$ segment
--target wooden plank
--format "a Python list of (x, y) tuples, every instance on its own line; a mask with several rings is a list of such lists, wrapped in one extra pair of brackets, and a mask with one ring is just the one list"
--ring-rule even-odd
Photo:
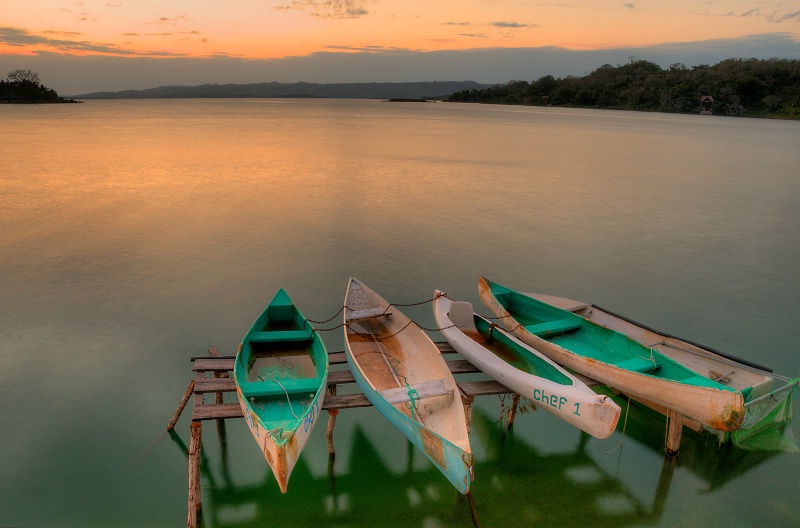
[(328, 377), (327, 383), (335, 385), (355, 382), (352, 372), (349, 370), (341, 370), (339, 371), (335, 371), (329, 372)]
[(329, 357), (329, 364), (333, 365), (344, 364), (346, 363), (346, 356), (344, 352), (337, 352), (333, 353), (330, 353), (328, 357)]
[(379, 391), (386, 401), (394, 405), (405, 402), (410, 402), (412, 397), (419, 399), (425, 399), (443, 395), (452, 395), (454, 389), (449, 389), (443, 379), (435, 379), (416, 384), (409, 387), (405, 386), (383, 390)]
[(232, 392), (236, 390), (234, 379), (230, 378), (203, 378), (195, 381), (194, 392), (198, 393), (223, 392)]
[(243, 417), (240, 405), (238, 403), (234, 404), (210, 404), (195, 406), (192, 417), (192, 421), (197, 421), (215, 419), (240, 418)]
[(479, 369), (466, 360), (447, 360), (446, 363), (450, 369), (452, 374), (461, 374), (476, 373), (481, 372)]
[(356, 394), (327, 396), (322, 407), (323, 410), (339, 409), (351, 408), (368, 407), (372, 405), (371, 404), (365, 395), (361, 393)]
[(508, 388), (496, 381), (492, 380), (487, 380), (485, 381), (461, 382), (458, 383), (459, 386), (466, 395), (472, 397), (479, 396), (503, 394), (512, 393)]
[(217, 358), (209, 357), (207, 358), (199, 358), (194, 360), (193, 369), (195, 371), (229, 371), (233, 370), (235, 363), (235, 359), (229, 358)]

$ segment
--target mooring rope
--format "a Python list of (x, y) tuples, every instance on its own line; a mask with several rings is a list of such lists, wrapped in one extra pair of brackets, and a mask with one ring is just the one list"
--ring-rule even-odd
[(618, 444), (611, 449), (606, 451), (607, 454), (613, 453), (613, 452), (622, 447), (625, 439), (627, 423), (628, 415), (630, 408), (631, 397), (629, 395), (628, 397), (626, 409), (625, 416), (623, 424), (622, 436)]
[[(420, 329), (429, 332), (437, 332), (458, 326), (454, 324), (440, 328), (429, 328), (420, 324), (414, 320), (410, 320), (405, 326), (390, 335), (378, 337), (371, 333), (360, 332), (351, 327), (349, 322), (344, 322), (329, 328), (320, 328), (316, 327), (312, 328), (312, 332), (328, 332), (336, 330), (343, 327), (347, 327), (353, 334), (368, 337), (375, 341), (383, 341), (394, 337), (409, 327), (412, 323)], [(436, 299), (435, 297), (423, 301), (405, 304), (399, 303), (389, 303), (380, 315), (384, 315), (389, 313), (388, 311), (390, 307), (405, 307), (418, 306), (430, 303)], [(316, 321), (312, 319), (306, 319), (313, 324), (325, 324), (331, 321), (341, 314), (345, 309), (354, 310), (344, 305), (331, 317), (322, 321)], [(449, 298), (445, 293), (439, 296)]]

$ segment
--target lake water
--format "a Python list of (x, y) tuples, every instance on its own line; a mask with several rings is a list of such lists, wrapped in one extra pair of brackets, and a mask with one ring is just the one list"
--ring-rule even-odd
[[(800, 122), (548, 108), (341, 100), (90, 101), (80, 105), (0, 106), (0, 361), (0, 527), (178, 527), (186, 522), (189, 405), (173, 435), (158, 440), (192, 377), (190, 358), (215, 345), (222, 354), (233, 354), (242, 336), (279, 287), (284, 287), (310, 319), (325, 320), (341, 308), (348, 278), (354, 275), (395, 304), (426, 301), (436, 287), (488, 314), (476, 296), (478, 275), (524, 291), (537, 291), (593, 302), (668, 332), (688, 337), (795, 377), (800, 370), (795, 334), (800, 310)], [(664, 463), (664, 420), (633, 407), (612, 438), (597, 441), (544, 412), (522, 414), (508, 436), (500, 425), (501, 400), (494, 396), (476, 400), (470, 441), (477, 460), (473, 509), (481, 526), (800, 526), (800, 454), (750, 452), (717, 444), (710, 436), (685, 433), (678, 464)], [(337, 458), (329, 468), (323, 419), (318, 425), (283, 496), (242, 420), (228, 421), (223, 442), (212, 422), (204, 424), (203, 498), (205, 527), (286, 526), (473, 526), (470, 504), (372, 408), (341, 412), (335, 431)], [(429, 303), (403, 310), (422, 325), (435, 327)], [(342, 333), (323, 334), (330, 351), (343, 349)]]

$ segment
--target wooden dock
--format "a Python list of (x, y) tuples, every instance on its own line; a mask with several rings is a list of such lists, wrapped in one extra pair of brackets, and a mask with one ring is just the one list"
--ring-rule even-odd
[[(198, 514), (202, 506), (202, 498), (200, 480), (200, 465), (203, 421), (243, 418), (242, 410), (238, 401), (226, 402), (224, 396), (227, 392), (235, 394), (236, 389), (232, 373), (236, 356), (220, 356), (214, 348), (209, 348), (209, 356), (192, 357), (194, 378), (174, 415), (166, 428), (172, 431), (189, 400), (193, 398), (193, 403), (189, 459), (188, 528), (195, 528), (198, 524)], [(372, 406), (369, 400), (358, 389), (353, 376), (347, 365), (344, 351), (329, 353), (330, 368), (327, 381), (327, 392), (322, 409), (329, 412), (326, 434), (329, 456), (335, 457), (333, 431), (339, 410)], [(513, 394), (509, 389), (495, 380), (457, 381), (469, 429), (471, 420), (471, 406), (477, 396)], [(452, 373), (456, 375), (482, 373), (479, 369), (467, 361), (455, 358), (453, 349), (448, 343), (436, 343)], [(513, 424), (519, 397), (514, 394), (512, 398), (512, 406), (507, 419), (508, 427)], [(343, 386), (347, 389), (345, 394), (338, 394)], [(213, 402), (205, 400), (213, 394)]]
[[(192, 357), (192, 368), (195, 376), (167, 427), (168, 432), (173, 429), (189, 400), (193, 398), (193, 405), (189, 457), (188, 528), (196, 528), (202, 501), (200, 478), (200, 465), (202, 438), (202, 421), (243, 418), (243, 414), (239, 403), (234, 396), (230, 402), (225, 401), (225, 394), (235, 394), (236, 389), (232, 373), (236, 356), (220, 356), (215, 348), (210, 348), (208, 356)], [(370, 402), (358, 388), (352, 374), (347, 365), (344, 351), (329, 353), (330, 367), (327, 382), (327, 392), (322, 409), (329, 412), (326, 434), (329, 456), (335, 457), (333, 434), (337, 416), (340, 410), (372, 406)], [(465, 413), (468, 430), (471, 422), (472, 405), (476, 397), (494, 395), (512, 395), (511, 407), (506, 420), (508, 428), (512, 426), (515, 418), (519, 396), (495, 380), (462, 381), (456, 380)], [(668, 409), (657, 409), (667, 415), (665, 451), (669, 457), (677, 456), (683, 422), (682, 417)], [(479, 369), (466, 360), (457, 358), (454, 350), (448, 343), (438, 342), (437, 345), (453, 375), (481, 374)], [(598, 385), (597, 381), (577, 375), (587, 385)], [(346, 393), (340, 394), (339, 388), (344, 388)], [(212, 395), (214, 402), (205, 400)]]
[[(243, 416), (239, 403), (224, 403), (218, 395), (235, 391), (234, 379), (230, 376), (236, 359), (232, 356), (211, 356), (192, 358), (195, 377), (193, 389), (194, 405), (192, 416), (192, 422), (219, 419), (241, 418)], [(343, 369), (329, 371), (327, 383), (328, 391), (322, 409), (329, 411), (372, 406), (369, 400), (361, 393), (339, 394), (339, 387), (350, 385), (356, 388), (353, 376), (347, 366), (344, 352), (329, 353), (329, 363), (331, 367), (343, 366)], [(465, 408), (472, 404), (476, 396), (507, 394), (512, 392), (495, 380), (461, 381), (457, 382)], [(460, 359), (448, 359), (447, 363), (453, 375), (479, 373), (482, 372), (466, 360)], [(442, 354), (449, 355), (455, 352), (448, 343), (436, 343)], [(216, 394), (214, 403), (207, 403), (203, 397), (208, 394)]]

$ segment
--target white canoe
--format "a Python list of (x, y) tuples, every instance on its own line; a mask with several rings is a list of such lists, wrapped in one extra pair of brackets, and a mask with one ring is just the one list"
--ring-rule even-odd
[(443, 292), (436, 289), (433, 304), (434, 315), (440, 331), (451, 346), (466, 359), (482, 371), (518, 394), (534, 402), (540, 407), (587, 433), (601, 439), (608, 438), (614, 431), (622, 409), (610, 398), (594, 393), (587, 385), (545, 356), (486, 319), (474, 313), (471, 303), (450, 300)]
[(459, 492), (467, 494), (473, 477), (473, 456), (471, 452), (464, 409), (461, 401), (459, 389), (445, 361), (431, 339), (406, 316), (357, 279), (351, 277), (347, 289), (344, 318), (345, 328), (346, 358), (358, 386), (377, 410), (418, 448), (443, 473)]

